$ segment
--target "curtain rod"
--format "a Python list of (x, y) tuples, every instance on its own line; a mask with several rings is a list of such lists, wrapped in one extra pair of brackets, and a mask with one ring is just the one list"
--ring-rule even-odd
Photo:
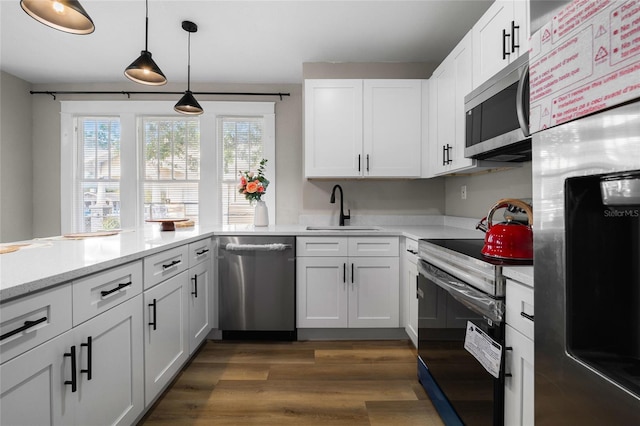
[[(184, 94), (184, 91), (177, 92), (167, 91), (30, 91), (30, 94), (44, 94), (51, 95), (55, 101), (56, 99), (56, 95), (61, 94), (93, 94), (97, 95), (112, 94), (119, 94), (126, 95), (130, 100), (131, 94), (166, 94), (179, 95)], [(195, 92), (194, 90), (193, 95), (222, 95), (245, 96), (278, 96), (282, 102), (284, 96), (290, 96), (290, 93), (265, 93), (243, 92)]]

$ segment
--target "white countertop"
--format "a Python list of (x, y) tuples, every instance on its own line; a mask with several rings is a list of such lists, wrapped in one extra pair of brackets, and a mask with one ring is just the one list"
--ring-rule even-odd
[(236, 225), (209, 227), (179, 228), (175, 231), (161, 232), (157, 224), (148, 224), (142, 228), (122, 231), (118, 235), (71, 240), (59, 237), (37, 239), (12, 244), (26, 244), (17, 251), (0, 255), (0, 302), (6, 301), (112, 267), (127, 263), (173, 247), (216, 235), (254, 235), (327, 236), (331, 235), (350, 236), (362, 235), (373, 236), (403, 236), (414, 239), (429, 238), (483, 238), (484, 234), (477, 230), (445, 225), (405, 226), (382, 226), (377, 231), (309, 231), (305, 225), (274, 225), (258, 228), (251, 225)]

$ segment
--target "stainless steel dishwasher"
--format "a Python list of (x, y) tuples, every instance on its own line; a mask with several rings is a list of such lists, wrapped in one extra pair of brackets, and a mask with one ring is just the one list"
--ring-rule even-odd
[(255, 339), (296, 340), (295, 313), (295, 237), (277, 236), (227, 236), (218, 238), (219, 325), (223, 339)]

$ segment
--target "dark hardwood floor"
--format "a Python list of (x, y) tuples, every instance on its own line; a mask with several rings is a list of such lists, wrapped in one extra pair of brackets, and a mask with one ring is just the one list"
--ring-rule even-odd
[(429, 399), (416, 378), (416, 351), (408, 341), (320, 341), (298, 342), (252, 342), (248, 343), (207, 341), (187, 366), (141, 421), (141, 425), (369, 425), (439, 425), (443, 424)]

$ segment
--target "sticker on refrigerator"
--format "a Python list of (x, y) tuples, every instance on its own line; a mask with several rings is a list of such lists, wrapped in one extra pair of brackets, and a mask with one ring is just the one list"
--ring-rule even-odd
[(619, 1), (605, 0), (575, 0), (559, 12), (552, 20), (531, 36), (530, 64), (530, 131), (533, 133), (636, 98), (640, 97), (640, 84), (637, 77), (640, 70), (640, 0)]
[(502, 346), (485, 333), (482, 329), (478, 327), (472, 322), (468, 320), (466, 331), (464, 347), (468, 352), (472, 354), (489, 373), (498, 379), (499, 377), (502, 353)]

